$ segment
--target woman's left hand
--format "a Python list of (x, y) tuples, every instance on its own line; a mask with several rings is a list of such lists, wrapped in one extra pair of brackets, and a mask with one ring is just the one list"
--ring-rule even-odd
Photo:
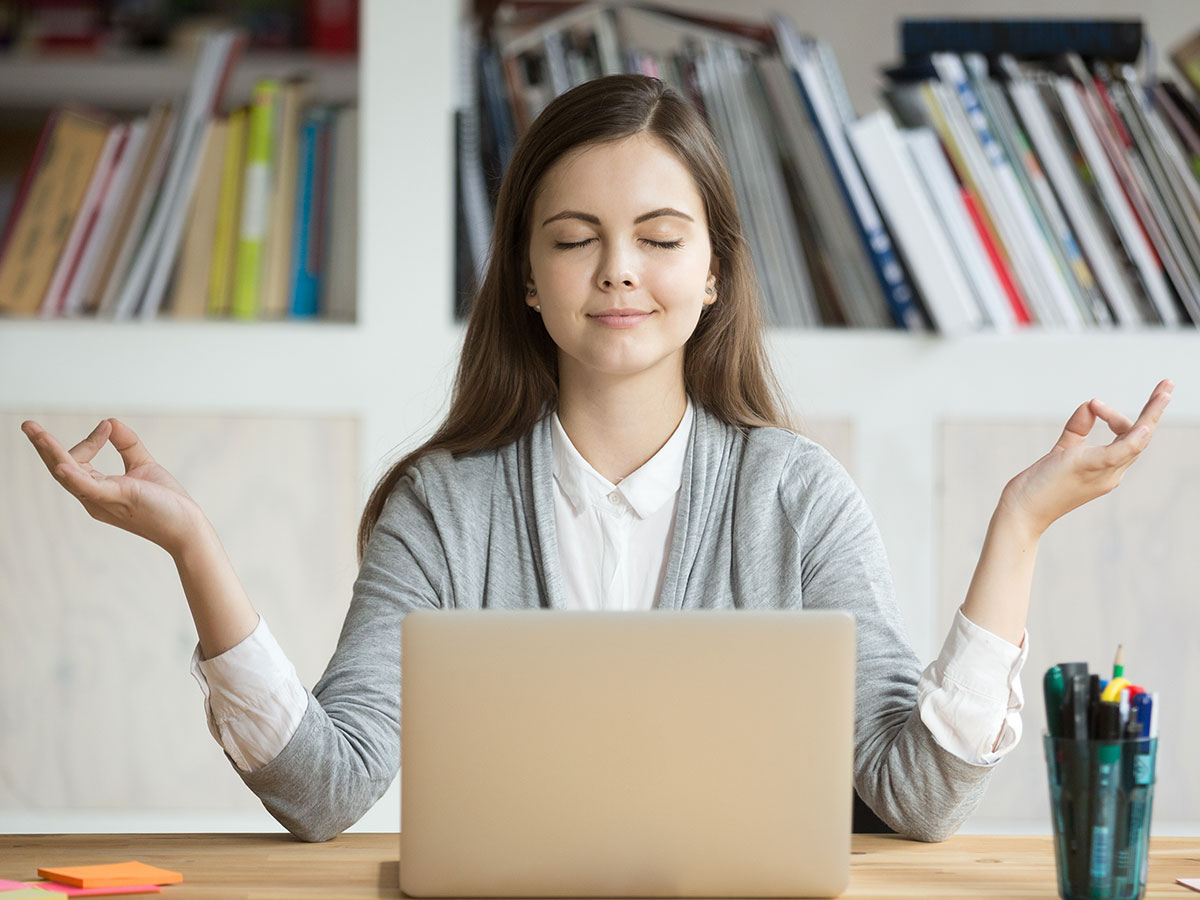
[[(1070, 418), (1060, 438), (1050, 452), (1012, 479), (1005, 488), (999, 505), (1026, 523), (1032, 537), (1037, 538), (1057, 519), (1074, 509), (1116, 488), (1124, 474), (1150, 442), (1158, 422), (1170, 399), (1174, 384), (1170, 379), (1164, 379), (1156, 387), (1135, 423), (1119, 412), (1095, 398), (1081, 405)], [(1090, 446), (1083, 444), (1098, 418), (1103, 419), (1116, 436), (1110, 444), (1103, 446)]]

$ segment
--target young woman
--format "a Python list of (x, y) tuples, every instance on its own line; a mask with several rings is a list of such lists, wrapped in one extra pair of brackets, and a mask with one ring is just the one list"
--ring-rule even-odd
[[(337, 649), (319, 683), (308, 693), (249, 601), (204, 514), (125, 424), (108, 418), (69, 452), (32, 420), (22, 426), (54, 476), (92, 516), (162, 545), (175, 559), (199, 636), (192, 669), (204, 689), (209, 727), (246, 783), (285, 827), (305, 841), (331, 838), (356, 821), (388, 788), (399, 767), (400, 625), (414, 608), (842, 608), (856, 613), (858, 649), (854, 772), (856, 791), (885, 823), (914, 839), (939, 840), (953, 833), (977, 804), (996, 761), (1019, 739), (1026, 614), (1038, 538), (1055, 519), (1114, 488), (1149, 441), (1174, 385), (1161, 381), (1135, 423), (1094, 398), (1074, 411), (1054, 448), (1007, 484), (993, 515), (976, 572), (939, 657), (923, 671), (905, 636), (880, 535), (863, 498), (845, 471), (823, 448), (791, 430), (762, 345), (757, 289), (728, 174), (705, 122), (690, 104), (653, 78), (622, 74), (585, 83), (552, 101), (521, 140), (500, 186), (490, 266), (471, 308), (449, 414), (431, 440), (396, 463), (370, 496), (359, 530), (360, 569)], [(124, 460), (124, 476), (106, 476), (88, 464), (110, 439)], [(1107, 447), (1083, 445), (1098, 417), (1117, 435)]]

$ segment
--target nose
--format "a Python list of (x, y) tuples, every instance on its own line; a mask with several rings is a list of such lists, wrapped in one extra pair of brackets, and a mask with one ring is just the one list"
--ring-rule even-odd
[(597, 274), (597, 283), (601, 289), (606, 291), (620, 288), (628, 291), (637, 287), (638, 280), (629, 262), (628, 254), (618, 242), (614, 242), (603, 256)]

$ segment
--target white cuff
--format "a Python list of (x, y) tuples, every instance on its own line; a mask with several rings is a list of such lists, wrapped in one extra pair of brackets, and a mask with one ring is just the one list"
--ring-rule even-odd
[(274, 759), (290, 740), (307, 708), (308, 696), (294, 668), (272, 635), (261, 615), (257, 627), (243, 641), (218, 656), (203, 661), (198, 643), (192, 655), (191, 672), (203, 691), (206, 717), (210, 732), (241, 770), (250, 771)]
[(938, 658), (923, 670), (918, 686), (918, 707), (922, 719), (939, 745), (971, 765), (993, 766), (1017, 745), (1022, 732), (1020, 713), (1024, 700), (1019, 675), (1028, 654), (1028, 632), (1024, 633), (1019, 647), (970, 621), (959, 608)]

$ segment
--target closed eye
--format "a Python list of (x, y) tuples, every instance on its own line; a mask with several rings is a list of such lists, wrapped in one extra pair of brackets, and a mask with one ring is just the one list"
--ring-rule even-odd
[[(676, 249), (682, 247), (683, 243), (682, 240), (678, 240), (669, 242), (663, 242), (646, 239), (642, 239), (642, 242), (663, 249)], [(555, 242), (555, 249), (572, 249), (584, 246), (595, 240), (593, 237), (585, 240), (576, 242)]]

